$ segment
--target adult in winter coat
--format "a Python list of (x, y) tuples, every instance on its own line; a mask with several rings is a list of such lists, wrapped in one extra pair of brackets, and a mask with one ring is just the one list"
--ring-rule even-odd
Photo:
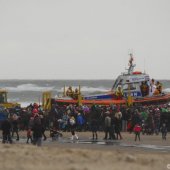
[(167, 130), (166, 124), (164, 122), (161, 128), (162, 138), (164, 140), (166, 140)]
[(38, 116), (34, 118), (35, 120), (34, 119), (34, 124), (32, 128), (33, 134), (33, 144), (39, 146), (43, 145), (42, 144), (42, 141), (43, 129), (40, 118)]
[(3, 139), (2, 142), (3, 143), (7, 143), (5, 142), (9, 143), (8, 142), (11, 143), (12, 143), (12, 141), (10, 133), (11, 129), (11, 125), (8, 119), (3, 121), (1, 126)]
[(119, 110), (117, 113), (116, 111), (115, 118), (115, 129), (116, 137), (118, 140), (119, 136), (121, 140), (122, 139), (121, 132), (121, 122), (122, 114)]
[(108, 111), (107, 110), (106, 115), (104, 122), (105, 130), (105, 135), (104, 139), (107, 140), (108, 138), (108, 133), (109, 135), (109, 139), (111, 139), (110, 133), (111, 129), (111, 121), (110, 112)]

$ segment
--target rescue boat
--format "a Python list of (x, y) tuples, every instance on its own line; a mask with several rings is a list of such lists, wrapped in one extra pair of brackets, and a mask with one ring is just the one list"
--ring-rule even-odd
[[(147, 83), (148, 87), (150, 87), (151, 80), (148, 74), (140, 72), (141, 71), (134, 71), (136, 64), (133, 64), (133, 56), (134, 55), (130, 54), (129, 66), (127, 70), (119, 75), (114, 82), (114, 83), (111, 90), (106, 93), (103, 94), (89, 95), (88, 96), (79, 94), (77, 98), (77, 99), (65, 95), (61, 97), (55, 98), (55, 102), (59, 104), (77, 104), (77, 103), (81, 104), (85, 104), (89, 105), (93, 104), (104, 105), (119, 104), (123, 105), (128, 104), (130, 105), (135, 104), (157, 104), (166, 103), (170, 102), (170, 93), (166, 93), (162, 92), (161, 93), (156, 95), (152, 94), (150, 94), (150, 91), (145, 97), (142, 93), (141, 88), (142, 81), (143, 82)], [(117, 88), (121, 88), (123, 96), (120, 99), (116, 94)]]

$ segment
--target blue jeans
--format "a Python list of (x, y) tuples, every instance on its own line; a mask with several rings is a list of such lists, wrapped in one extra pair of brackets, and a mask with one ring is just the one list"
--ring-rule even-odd
[(42, 146), (42, 138), (40, 137), (36, 137), (35, 139), (34, 137), (34, 140), (33, 144), (38, 146)]

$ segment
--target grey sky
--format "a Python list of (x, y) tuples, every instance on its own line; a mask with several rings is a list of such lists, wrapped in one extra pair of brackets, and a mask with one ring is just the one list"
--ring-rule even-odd
[(128, 53), (132, 49), (135, 56), (136, 70), (145, 70), (152, 77), (158, 79), (170, 79), (170, 0), (38, 0), (0, 0), (0, 56), (1, 60), (0, 73), (0, 79), (115, 79), (124, 69), (127, 64), (129, 58)]

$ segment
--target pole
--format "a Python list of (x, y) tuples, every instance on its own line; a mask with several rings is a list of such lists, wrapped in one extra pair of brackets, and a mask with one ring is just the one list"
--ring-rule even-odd
[(79, 86), (78, 99), (78, 104), (79, 106), (82, 105), (82, 99), (81, 92), (81, 88), (79, 84)]
[(128, 85), (128, 97), (127, 102), (128, 106), (131, 106), (133, 103), (131, 94), (130, 89), (130, 82)]
[(63, 97), (67, 96), (66, 95), (66, 86), (64, 84), (64, 88)]

